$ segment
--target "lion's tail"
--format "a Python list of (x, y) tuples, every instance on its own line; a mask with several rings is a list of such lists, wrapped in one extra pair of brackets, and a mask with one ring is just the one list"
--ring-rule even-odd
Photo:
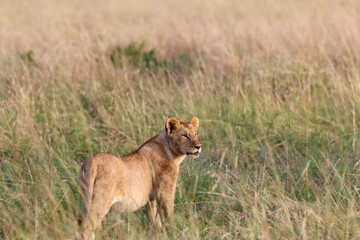
[(86, 207), (87, 211), (89, 211), (92, 203), (93, 195), (93, 189), (95, 181), (95, 180), (97, 173), (97, 165), (93, 170), (88, 173), (87, 185), (86, 198)]
[(78, 212), (77, 215), (77, 222), (79, 226), (82, 224), (83, 220), (83, 216), (81, 212)]
[(89, 212), (91, 207), (93, 196), (93, 191), (95, 180), (97, 173), (97, 168), (96, 164), (94, 168), (90, 170), (90, 164), (88, 161), (91, 161), (91, 159), (87, 159), (88, 164), (87, 166), (86, 163), (81, 167), (80, 176), (79, 175), (81, 193), (83, 196), (85, 200), (85, 206), (84, 204), (83, 215), (80, 211), (77, 215), (77, 217), (79, 225), (85, 220), (84, 217), (86, 218), (88, 210)]

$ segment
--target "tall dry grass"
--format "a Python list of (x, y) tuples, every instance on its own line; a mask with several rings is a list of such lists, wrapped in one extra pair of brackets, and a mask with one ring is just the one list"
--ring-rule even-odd
[[(354, 1), (194, 1), (186, 3), (177, 1), (106, 1), (36, 1), (27, 2), (2, 0), (0, 13), (0, 239), (71, 239), (79, 237), (75, 216), (81, 205), (77, 179), (79, 167), (88, 156), (101, 151), (121, 155), (132, 151), (142, 142), (162, 130), (165, 119), (172, 116), (185, 120), (197, 115), (200, 119), (200, 139), (204, 146), (204, 154), (197, 160), (185, 161), (180, 174), (176, 196), (175, 225), (170, 236), (183, 239), (328, 239), (355, 239), (360, 237), (359, 173), (356, 164), (359, 151), (359, 74), (360, 52), (359, 3)], [(147, 239), (153, 233), (141, 212), (121, 217), (113, 210), (105, 219), (102, 229), (96, 233), (98, 239)], [(111, 60), (114, 52), (119, 55), (118, 61)], [(139, 47), (142, 42), (146, 43), (144, 48)]]

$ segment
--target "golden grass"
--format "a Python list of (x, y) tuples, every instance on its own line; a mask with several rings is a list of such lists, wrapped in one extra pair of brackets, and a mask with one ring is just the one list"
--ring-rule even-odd
[[(173, 116), (185, 120), (197, 115), (200, 120), (200, 139), (204, 146), (204, 154), (196, 161), (185, 161), (179, 178), (176, 199), (174, 237), (189, 239), (328, 239), (360, 238), (359, 174), (356, 166), (359, 142), (360, 38), (360, 4), (356, 1), (207, 1), (199, 0), (186, 3), (178, 1), (65, 1), (13, 1), (3, 0), (0, 11), (0, 239), (71, 239), (79, 237), (75, 216), (81, 205), (77, 179), (79, 167), (88, 156), (101, 151), (121, 155), (132, 151), (142, 142), (162, 130), (165, 119)], [(116, 212), (111, 212), (104, 222), (102, 230), (96, 233), (98, 239), (146, 239), (152, 234), (141, 212), (120, 218)], [(168, 62), (157, 69), (147, 69), (134, 65), (124, 57), (124, 67), (114, 66), (110, 56), (115, 47), (144, 42), (147, 50), (155, 49), (157, 59)]]

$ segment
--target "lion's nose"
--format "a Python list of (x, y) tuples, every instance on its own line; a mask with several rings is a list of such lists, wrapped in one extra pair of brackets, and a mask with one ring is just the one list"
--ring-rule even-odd
[(196, 149), (200, 149), (201, 148), (201, 144), (199, 144), (195, 146)]

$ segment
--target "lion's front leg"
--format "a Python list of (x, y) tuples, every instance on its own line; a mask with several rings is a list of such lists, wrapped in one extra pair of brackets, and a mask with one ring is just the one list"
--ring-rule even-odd
[(174, 222), (174, 194), (167, 194), (158, 199), (158, 203), (161, 216), (162, 216), (163, 222), (167, 225), (172, 225)]
[(146, 212), (146, 215), (149, 221), (156, 229), (160, 229), (162, 225), (161, 220), (158, 204), (156, 200), (152, 200), (147, 203), (145, 208)]
[(166, 164), (166, 168), (156, 175), (161, 176), (157, 180), (158, 185), (154, 190), (154, 195), (157, 202), (161, 217), (162, 221), (165, 225), (168, 231), (170, 229), (167, 227), (173, 225), (174, 221), (174, 203), (176, 187), (176, 182), (179, 169), (177, 165), (170, 166)]

